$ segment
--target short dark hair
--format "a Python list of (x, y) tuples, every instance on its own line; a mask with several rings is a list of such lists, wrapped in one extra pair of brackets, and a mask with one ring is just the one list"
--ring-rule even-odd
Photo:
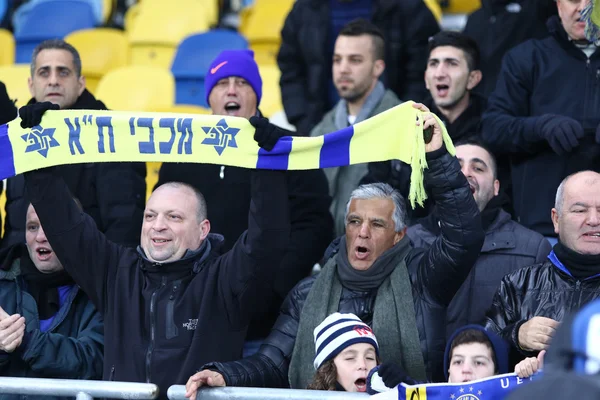
[(44, 50), (50, 50), (54, 49), (59, 50), (64, 50), (69, 52), (72, 54), (75, 71), (77, 77), (80, 77), (82, 72), (82, 64), (80, 56), (77, 50), (73, 46), (66, 42), (62, 39), (50, 39), (42, 42), (35, 48), (33, 52), (30, 67), (31, 71), (31, 75), (33, 78), (35, 71), (36, 65), (36, 59), (40, 52)]
[(498, 373), (499, 368), (498, 363), (496, 359), (496, 355), (492, 344), (488, 337), (482, 330), (474, 329), (465, 329), (456, 335), (451, 344), (449, 352), (449, 363), (452, 358), (454, 349), (460, 345), (474, 343), (479, 343), (483, 344), (490, 349), (494, 366), (495, 373)]
[(371, 36), (373, 45), (373, 55), (375, 60), (385, 60), (385, 39), (381, 30), (371, 22), (363, 18), (359, 18), (349, 22), (343, 27), (339, 33), (339, 36), (356, 36), (367, 35)]
[(464, 52), (469, 70), (470, 71), (479, 69), (480, 61), (480, 51), (478, 45), (471, 37), (459, 32), (453, 31), (442, 31), (429, 38), (429, 54), (436, 48), (442, 46), (451, 46), (460, 49)]
[(457, 147), (463, 145), (471, 145), (480, 147), (486, 151), (490, 155), (491, 165), (490, 167), (492, 171), (494, 179), (498, 178), (497, 177), (497, 161), (495, 156), (489, 147), (479, 138), (474, 134), (466, 138), (458, 141), (454, 144), (456, 148)]
[(175, 181), (170, 181), (164, 183), (159, 186), (154, 188), (153, 192), (161, 187), (182, 188), (186, 188), (192, 192), (196, 198), (198, 203), (197, 212), (197, 218), (198, 222), (208, 218), (208, 211), (207, 204), (205, 198), (200, 190), (194, 186), (187, 183)]

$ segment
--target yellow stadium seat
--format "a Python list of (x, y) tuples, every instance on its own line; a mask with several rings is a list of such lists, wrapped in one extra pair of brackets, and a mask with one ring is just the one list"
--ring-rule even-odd
[(131, 64), (140, 65), (152, 65), (169, 69), (177, 47), (184, 38), (192, 34), (204, 32), (210, 28), (209, 16), (205, 15), (203, 1), (195, 0), (179, 0), (175, 2), (168, 2), (156, 0), (148, 0), (139, 5), (139, 12), (134, 21), (128, 35), (131, 47)]
[(173, 113), (186, 114), (194, 114), (209, 115), (213, 112), (208, 108), (201, 107), (192, 105), (182, 104), (175, 104), (169, 107), (159, 107), (150, 111), (157, 112)]
[(438, 23), (441, 23), (442, 17), (442, 9), (438, 1), (439, 0), (424, 0), (424, 1), (426, 5), (430, 10), (436, 19)]
[(244, 11), (247, 15), (244, 15), (242, 19), (243, 25), (240, 25), (240, 31), (248, 40), (251, 48), (255, 53), (255, 59), (259, 64), (276, 63), (276, 56), (280, 46), (281, 40), (281, 31), (286, 17), (293, 6), (294, 0), (256, 0), (250, 10)]
[(116, 3), (116, 0), (103, 0), (103, 20), (105, 23), (108, 22), (109, 17), (112, 15), (112, 12), (115, 7)]
[(130, 32), (133, 28), (136, 19), (139, 14), (140, 9), (140, 5), (139, 2), (135, 4), (134, 4), (127, 9), (124, 16), (124, 27), (125, 31)]
[(126, 66), (111, 71), (102, 78), (98, 85), (95, 96), (106, 104), (109, 109), (121, 111), (150, 111), (161, 108), (167, 108), (172, 106), (174, 102), (174, 79), (170, 71), (158, 67), (146, 66)]
[(113, 69), (128, 65), (129, 51), (128, 41), (124, 33), (120, 30), (108, 28), (99, 28), (76, 31), (68, 35), (65, 40), (76, 48), (80, 54), (82, 61), (82, 73), (86, 79), (86, 87), (93, 93), (94, 93), (101, 78), (108, 72)]
[(147, 190), (146, 197), (147, 202), (154, 188), (158, 181), (160, 168), (163, 162), (147, 162), (146, 165), (147, 169), (146, 178), (146, 186)]
[(283, 109), (281, 98), (280, 85), (279, 87), (280, 71), (276, 64), (259, 64), (259, 70), (263, 83), (262, 93), (263, 93), (259, 108), (265, 117), (269, 118)]
[[(0, 238), (2, 237), (3, 233), (4, 222), (6, 217), (5, 211), (6, 197), (6, 190), (4, 189), (0, 195), (0, 218), (2, 222), (0, 225)], [(4, 185), (4, 181), (0, 181), (0, 186)]]
[(13, 36), (11, 32), (5, 29), (0, 29), (0, 49), (2, 49), (0, 52), (0, 65), (10, 65), (14, 64), (15, 58), (15, 41)]
[(28, 86), (28, 79), (30, 76), (30, 68), (29, 64), (12, 64), (14, 65), (0, 66), (0, 79), (6, 86), (9, 97), (13, 100), (16, 100), (17, 108), (24, 105), (32, 98)]
[(469, 14), (481, 7), (481, 0), (441, 0), (440, 2), (443, 13), (450, 14)]

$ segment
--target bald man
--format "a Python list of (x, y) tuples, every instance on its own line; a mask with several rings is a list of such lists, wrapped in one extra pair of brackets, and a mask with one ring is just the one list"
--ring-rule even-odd
[(564, 178), (557, 191), (554, 208), (550, 211), (554, 229), (559, 238), (547, 260), (542, 263), (523, 268), (504, 277), (494, 298), (492, 306), (487, 315), (486, 328), (498, 333), (512, 344), (513, 349), (523, 356), (533, 356), (548, 347), (558, 325), (565, 315), (600, 296), (600, 222), (600, 174), (592, 171), (582, 171)]

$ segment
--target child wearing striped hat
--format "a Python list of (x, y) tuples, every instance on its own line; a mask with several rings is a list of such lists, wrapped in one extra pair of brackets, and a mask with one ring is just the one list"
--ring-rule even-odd
[(336, 312), (330, 315), (319, 325), (314, 329), (314, 336), (316, 353), (314, 363), (316, 373), (308, 388), (314, 390), (346, 391), (351, 392), (366, 392), (367, 386), (367, 377), (371, 369), (379, 364), (379, 349), (377, 341), (372, 329), (355, 315), (350, 313), (344, 314)]

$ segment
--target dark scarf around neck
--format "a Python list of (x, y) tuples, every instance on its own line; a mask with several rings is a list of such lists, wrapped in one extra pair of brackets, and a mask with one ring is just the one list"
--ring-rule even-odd
[(552, 249), (559, 260), (568, 270), (575, 279), (584, 279), (595, 275), (600, 274), (600, 255), (593, 255), (581, 254), (570, 249), (565, 246), (559, 241)]
[(346, 244), (347, 246), (346, 237), (342, 236), (339, 245), (339, 250), (336, 258), (338, 274), (343, 285), (351, 290), (366, 291), (372, 290), (380, 287), (383, 282), (392, 272), (396, 268), (397, 262), (396, 257), (402, 253), (406, 253), (407, 249), (410, 245), (410, 240), (402, 240), (394, 246), (383, 253), (377, 258), (369, 269), (365, 270), (357, 270), (351, 266), (348, 258)]
[(27, 291), (34, 299), (37, 305), (40, 320), (49, 319), (57, 313), (60, 307), (59, 295), (58, 288), (62, 286), (74, 285), (74, 281), (65, 270), (51, 273), (43, 273), (38, 270), (31, 259), (25, 248), (20, 258), (20, 275), (24, 280), (27, 287)]

